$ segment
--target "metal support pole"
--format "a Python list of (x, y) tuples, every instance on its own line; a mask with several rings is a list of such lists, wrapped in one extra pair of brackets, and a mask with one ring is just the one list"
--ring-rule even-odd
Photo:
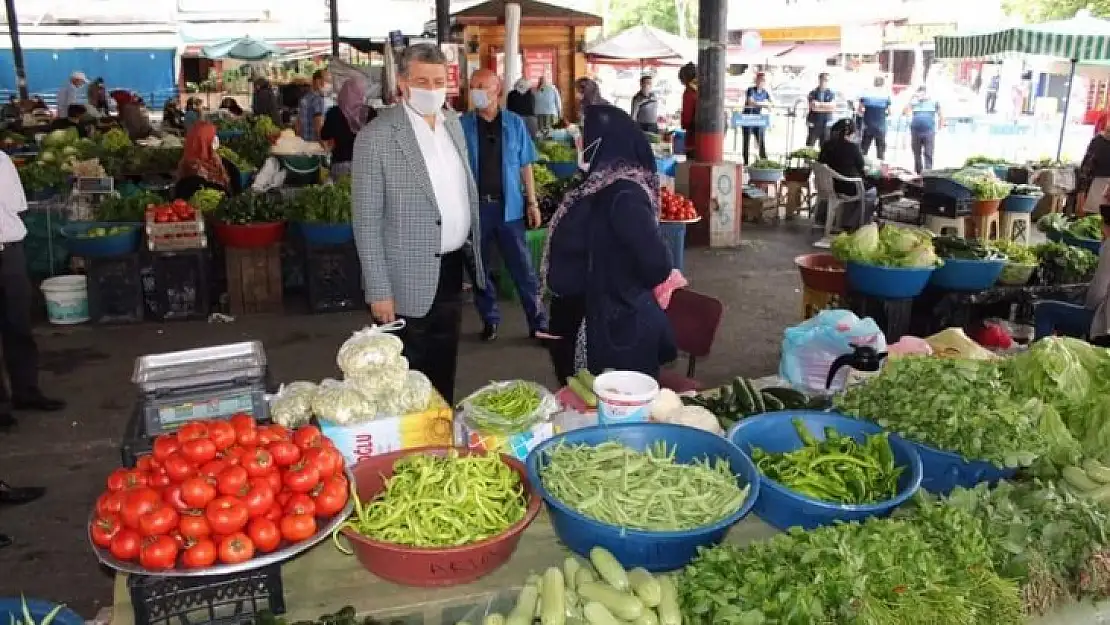
[(18, 20), (16, 12), (14, 0), (5, 0), (7, 20), (11, 41), (12, 53), (15, 69), (19, 97), (23, 100), (28, 100), (29, 96), (27, 84), (23, 53), (19, 36)]
[(725, 133), (725, 122), (724, 105), (727, 44), (727, 0), (699, 0), (698, 61), (698, 97), (695, 121), (696, 125), (694, 140), (696, 161), (708, 163), (723, 161), (723, 145)]
[(436, 0), (435, 4), (436, 30), (437, 42), (442, 44), (450, 41), (450, 0)]
[[(339, 55), (339, 42), (338, 13), (337, 0), (328, 0), (332, 56), (338, 59)], [(6, 0), (10, 2), (12, 0)]]

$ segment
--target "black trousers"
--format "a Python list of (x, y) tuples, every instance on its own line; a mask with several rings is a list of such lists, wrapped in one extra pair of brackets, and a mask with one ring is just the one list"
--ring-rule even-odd
[(862, 134), (861, 145), (861, 151), (865, 156), (868, 152), (873, 141), (875, 145), (877, 158), (881, 161), (884, 160), (887, 146), (886, 139), (886, 131), (882, 129), (874, 129), (865, 127)]
[(749, 158), (750, 140), (754, 137), (758, 143), (759, 155), (760, 159), (767, 159), (765, 131), (765, 128), (758, 128), (742, 127), (742, 148), (743, 164), (749, 165)]
[(806, 147), (820, 147), (822, 143), (828, 139), (828, 125), (823, 123), (819, 124), (811, 123), (808, 127), (806, 142)]
[(578, 333), (586, 314), (586, 301), (584, 296), (559, 297), (555, 296), (550, 301), (549, 334), (561, 338), (544, 340), (549, 352), (556, 377), (561, 385), (565, 386), (568, 378), (576, 375), (575, 354)]
[(408, 359), (410, 368), (424, 373), (436, 389), (450, 405), (454, 405), (454, 391), (462, 316), (462, 285), (466, 254), (462, 250), (442, 255), (441, 259), (439, 280), (432, 307), (423, 317), (404, 317), (406, 326), (398, 333), (404, 344), (403, 355)]
[(8, 387), (0, 382), (0, 407), (7, 407), (12, 397), (21, 398), (31, 398), (39, 393), (38, 368), (39, 353), (32, 332), (32, 286), (28, 275), (23, 242), (4, 244), (0, 254), (0, 346), (3, 350), (3, 361), (8, 377)]

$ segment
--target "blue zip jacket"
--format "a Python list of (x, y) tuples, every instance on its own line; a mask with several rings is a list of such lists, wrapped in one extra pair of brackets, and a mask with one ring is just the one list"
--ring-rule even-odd
[[(505, 210), (505, 222), (519, 221), (524, 218), (524, 190), (520, 171), (522, 167), (535, 163), (538, 159), (537, 152), (523, 119), (519, 115), (502, 108), (500, 114), (502, 129), (502, 188)], [(470, 168), (476, 179), (480, 175), (478, 161), (479, 151), (478, 146), (477, 111), (470, 111), (461, 116), (460, 121), (466, 141)]]

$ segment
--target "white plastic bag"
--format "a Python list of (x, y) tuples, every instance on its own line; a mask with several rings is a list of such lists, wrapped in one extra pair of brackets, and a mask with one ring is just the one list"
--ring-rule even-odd
[(289, 384), (280, 386), (278, 393), (270, 400), (270, 416), (276, 423), (291, 428), (299, 427), (308, 423), (312, 416), (312, 402), (318, 387), (315, 383), (304, 381), (296, 381)]
[(840, 390), (836, 387), (825, 389), (831, 365), (839, 356), (853, 352), (853, 346), (872, 346), (879, 352), (886, 352), (886, 340), (881, 330), (872, 318), (861, 319), (849, 310), (824, 310), (811, 319), (785, 330), (780, 363), (779, 376), (792, 386), (802, 390), (821, 393)]
[[(483, 434), (496, 434), (508, 436), (526, 431), (538, 423), (549, 420), (551, 416), (559, 410), (559, 403), (546, 388), (534, 382), (523, 380), (510, 380), (499, 382), (494, 382), (479, 389), (459, 402), (463, 409), (461, 419), (469, 430)], [(505, 414), (487, 406), (484, 397), (486, 393), (501, 392), (514, 389), (531, 394), (534, 400), (530, 410), (523, 409), (519, 406), (514, 406), (512, 414)]]
[(312, 410), (318, 419), (339, 425), (346, 425), (371, 420), (378, 415), (379, 409), (373, 400), (351, 384), (330, 379), (322, 381), (312, 401)]
[(347, 377), (366, 370), (390, 365), (399, 358), (403, 349), (402, 340), (392, 333), (404, 327), (404, 320), (399, 320), (392, 323), (380, 326), (372, 325), (356, 332), (342, 344), (337, 353), (337, 364)]
[(430, 381), (422, 372), (411, 370), (406, 373), (406, 379), (399, 397), (399, 405), (401, 414), (406, 414), (425, 411), (431, 403), (433, 392), (433, 387)]
[(346, 381), (370, 397), (378, 397), (382, 395), (399, 395), (403, 389), (408, 371), (407, 359), (398, 355), (384, 366), (365, 368), (349, 374), (345, 377)]

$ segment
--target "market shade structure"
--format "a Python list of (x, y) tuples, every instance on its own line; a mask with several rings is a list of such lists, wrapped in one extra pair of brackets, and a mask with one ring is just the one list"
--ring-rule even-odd
[(648, 25), (637, 25), (590, 45), (585, 52), (590, 62), (619, 63), (627, 61), (683, 63), (689, 61), (696, 61), (697, 55), (696, 43)]
[(229, 59), (245, 61), (259, 61), (282, 56), (286, 53), (282, 48), (250, 37), (242, 37), (221, 42), (202, 48), (201, 52), (204, 57), (211, 59)]
[(1014, 27), (993, 32), (955, 36), (936, 36), (935, 41), (935, 58), (987, 58), (1013, 54), (1041, 56), (1068, 60), (1072, 62), (1064, 104), (1063, 118), (1056, 157), (1060, 158), (1065, 133), (1073, 83), (1077, 64), (1104, 64), (1110, 60), (1110, 22), (1092, 17), (1089, 11), (1081, 10), (1071, 19)]

